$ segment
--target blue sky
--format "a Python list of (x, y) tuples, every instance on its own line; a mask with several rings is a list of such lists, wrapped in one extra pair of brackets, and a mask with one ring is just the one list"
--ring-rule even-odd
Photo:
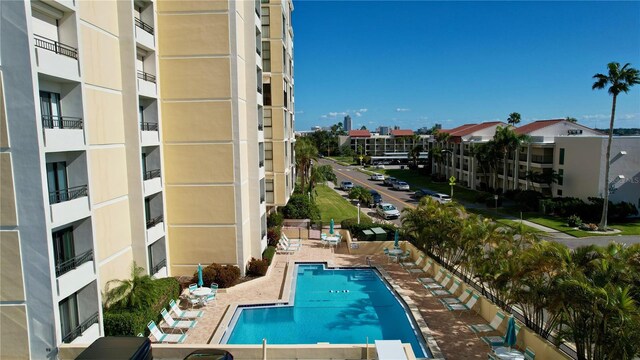
[[(352, 116), (354, 127), (366, 126), (371, 129), (384, 125), (415, 129), (440, 123), (447, 129), (464, 123), (506, 119), (511, 112), (520, 112), (524, 124), (533, 120), (573, 116), (586, 126), (607, 127), (612, 99), (605, 91), (591, 91), (592, 75), (605, 72), (607, 62), (630, 63), (640, 70), (640, 2), (446, 2), (316, 1), (294, 0), (293, 25), (294, 31), (296, 130), (309, 130), (313, 125), (328, 126), (342, 120), (346, 112)], [(627, 94), (619, 97), (615, 127), (640, 127), (640, 84)]]

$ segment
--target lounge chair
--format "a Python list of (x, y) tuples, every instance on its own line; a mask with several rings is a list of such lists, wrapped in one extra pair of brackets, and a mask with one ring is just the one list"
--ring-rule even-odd
[(281, 234), (281, 238), (284, 238), (287, 243), (293, 245), (301, 245), (301, 239), (289, 239), (283, 231)]
[(429, 290), (442, 289), (446, 288), (451, 282), (453, 278), (452, 274), (447, 274), (441, 283), (434, 283), (424, 284), (423, 286)]
[(423, 268), (411, 268), (406, 270), (411, 274), (427, 274), (429, 270), (433, 264), (433, 260), (431, 259), (429, 259)]
[(407, 359), (404, 349), (400, 340), (375, 340), (375, 344), (377, 355), (378, 360), (394, 360)]
[(474, 309), (472, 308), (476, 305), (478, 298), (479, 300), (479, 295), (477, 294), (472, 294), (471, 297), (467, 303), (449, 304), (445, 304), (445, 307), (450, 311), (468, 311)]
[[(487, 344), (492, 347), (499, 347), (504, 346), (504, 336), (483, 336), (485, 337), (481, 337), (481, 340), (485, 342)], [(516, 338), (520, 330), (521, 326), (516, 322), (515, 326), (515, 330)]]
[(458, 289), (461, 284), (461, 282), (455, 279), (454, 278), (453, 284), (450, 289), (439, 289), (431, 290), (431, 294), (434, 296), (440, 296), (455, 295)]
[(216, 299), (217, 292), (218, 288), (218, 284), (216, 283), (212, 283), (210, 286), (211, 290), (211, 294), (210, 294), (204, 299), (203, 300), (205, 304), (210, 301), (215, 301)]
[(461, 295), (456, 298), (440, 298), (439, 301), (445, 306), (452, 304), (459, 304), (463, 303), (468, 300), (466, 299), (472, 294), (472, 290), (466, 289)]
[(481, 324), (469, 325), (470, 330), (477, 334), (487, 332), (496, 331), (505, 318), (505, 316), (502, 312), (498, 311), (492, 320), (489, 324)]
[(528, 347), (526, 347), (524, 354), (525, 360), (535, 360), (535, 352)]
[(407, 268), (419, 268), (420, 262), (421, 264), (424, 259), (424, 255), (422, 255), (418, 257), (418, 259), (414, 262), (404, 262), (400, 264), (402, 267)]
[(191, 293), (198, 288), (198, 285), (194, 283), (195, 284), (190, 284), (188, 288), (189, 289), (189, 293)]
[(203, 313), (203, 311), (199, 311), (181, 310), (178, 306), (175, 300), (171, 300), (169, 304), (170, 308), (170, 310), (177, 318), (186, 319), (190, 319), (202, 317)]
[(300, 243), (290, 243), (284, 234), (281, 235), (283, 235), (280, 240), (280, 241), (284, 246), (286, 249), (291, 250), (298, 250), (301, 248), (302, 244)]
[(446, 272), (442, 267), (438, 272), (434, 278), (427, 277), (423, 278), (418, 278), (418, 279), (422, 284), (439, 283), (443, 279), (446, 274)]
[(176, 343), (180, 344), (184, 342), (187, 337), (187, 334), (166, 334), (161, 331), (157, 326), (154, 321), (150, 321), (147, 326), (150, 330), (151, 334), (156, 340), (156, 342), (163, 343)]
[(162, 309), (161, 314), (165, 322), (165, 326), (164, 327), (172, 329), (177, 329), (181, 331), (184, 329), (190, 329), (194, 327), (197, 323), (197, 321), (182, 320), (178, 321), (172, 318), (170, 314), (165, 310), (167, 309)]

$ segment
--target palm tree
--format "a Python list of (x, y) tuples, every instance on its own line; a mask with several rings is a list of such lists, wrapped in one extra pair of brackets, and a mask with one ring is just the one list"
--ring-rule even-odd
[(309, 181), (309, 191), (313, 191), (315, 187), (318, 183), (323, 183), (329, 181), (336, 183), (337, 182), (337, 178), (335, 174), (331, 165), (321, 165), (319, 166), (313, 166), (311, 169)]
[(306, 185), (307, 181), (310, 177), (310, 172), (312, 161), (317, 159), (318, 150), (315, 146), (309, 139), (303, 137), (296, 141), (295, 147), (296, 161), (297, 172), (300, 176), (301, 182), (301, 190), (304, 192), (306, 189)]
[(597, 73), (592, 77), (598, 80), (592, 85), (592, 89), (603, 89), (609, 85), (608, 92), (612, 97), (612, 106), (608, 139), (605, 162), (605, 179), (603, 192), (604, 196), (602, 216), (599, 225), (600, 230), (605, 230), (607, 225), (609, 190), (610, 155), (616, 107), (617, 96), (621, 93), (628, 93), (629, 89), (633, 86), (640, 83), (640, 74), (638, 69), (632, 68), (629, 63), (625, 64), (622, 68), (618, 62), (612, 62), (608, 64), (608, 75)]
[(373, 197), (369, 190), (365, 188), (360, 186), (355, 186), (357, 187), (352, 188), (349, 193), (348, 195), (350, 199), (355, 199), (359, 201), (360, 203), (364, 205), (364, 204), (368, 205), (372, 203), (373, 201)]
[(153, 284), (153, 280), (150, 276), (145, 274), (144, 268), (138, 266), (134, 261), (131, 268), (131, 279), (121, 280), (116, 279), (107, 281), (105, 293), (105, 308), (115, 307), (125, 309), (142, 309), (151, 305), (154, 301)]
[[(527, 136), (523, 134), (516, 134), (512, 126), (509, 125), (505, 127), (497, 126), (495, 134), (493, 139), (503, 158), (503, 184), (502, 188), (503, 194), (506, 190), (507, 182), (507, 157), (510, 151), (517, 149), (521, 143), (527, 140)], [(516, 167), (518, 163), (516, 160), (514, 154), (514, 164)], [(514, 189), (517, 185), (517, 180), (514, 178)], [(515, 171), (513, 175), (515, 176)]]
[(578, 120), (576, 118), (567, 116), (565, 119), (566, 121), (574, 123), (577, 123)]
[(509, 125), (516, 126), (521, 120), (521, 116), (519, 113), (515, 112), (514, 112), (510, 114), (509, 114), (507, 121)]

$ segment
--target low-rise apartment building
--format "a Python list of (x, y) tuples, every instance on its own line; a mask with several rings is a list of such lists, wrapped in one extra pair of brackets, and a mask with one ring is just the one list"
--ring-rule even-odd
[(430, 135), (419, 135), (410, 130), (395, 129), (390, 131), (389, 135), (382, 135), (379, 133), (373, 133), (367, 130), (350, 130), (346, 136), (339, 136), (339, 146), (349, 146), (357, 155), (370, 156), (372, 164), (381, 164), (395, 162), (407, 162), (409, 152), (418, 145), (422, 146), (424, 150), (419, 157), (420, 160), (427, 160), (427, 150), (429, 145)]

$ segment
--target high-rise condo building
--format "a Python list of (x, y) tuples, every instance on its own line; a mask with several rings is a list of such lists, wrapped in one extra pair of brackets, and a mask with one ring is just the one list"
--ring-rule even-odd
[(348, 132), (352, 130), (352, 120), (349, 114), (344, 117), (344, 120), (343, 125), (344, 131)]

